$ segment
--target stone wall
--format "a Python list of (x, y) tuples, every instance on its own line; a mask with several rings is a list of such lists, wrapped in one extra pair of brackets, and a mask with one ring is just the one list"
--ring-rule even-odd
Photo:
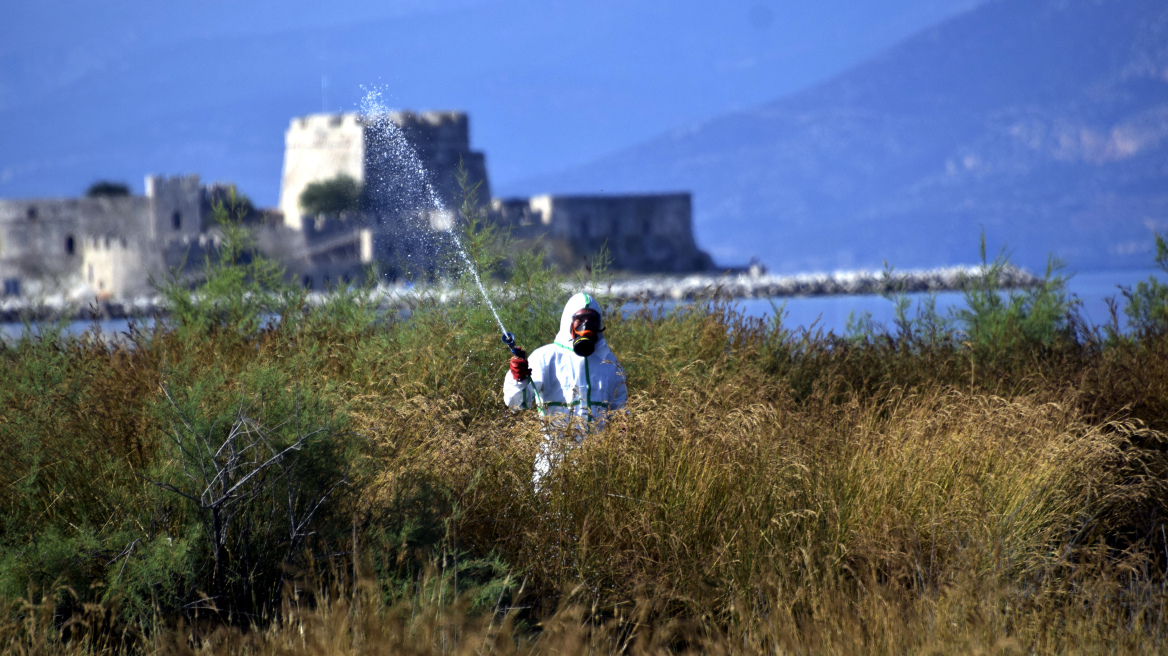
[(501, 224), (511, 229), (513, 236), (522, 239), (546, 239), (566, 245), (579, 260), (578, 266), (588, 261), (605, 247), (612, 257), (611, 268), (631, 272), (691, 272), (711, 269), (714, 265), (708, 255), (697, 248), (693, 235), (691, 198), (689, 193), (670, 194), (590, 196), (576, 195), (543, 195), (525, 199), (497, 200), (492, 205), (493, 214)]
[(136, 233), (148, 221), (150, 204), (148, 199), (141, 197), (115, 197), (111, 198), (42, 199), (0, 201), (0, 278), (19, 281), (17, 285), (23, 294), (45, 294), (62, 293), (80, 283), (83, 245), (85, 238), (92, 235), (122, 235)]
[(451, 242), (433, 231), (442, 230), (453, 218), (445, 214), (431, 213), (425, 226), (407, 225), (376, 214), (355, 212), (342, 216), (326, 215), (303, 221), (303, 228), (295, 231), (282, 224), (265, 224), (257, 226), (255, 232), (259, 249), (280, 262), (286, 269), (289, 279), (312, 291), (323, 291), (365, 280), (369, 274), (383, 280), (412, 279), (427, 279), (437, 275), (449, 259)]
[(284, 266), (288, 278), (308, 290), (322, 291), (363, 280), (367, 268), (374, 264), (374, 250), (373, 231), (361, 217), (354, 215), (342, 220), (337, 217), (328, 217), (322, 220), (304, 221), (302, 230), (293, 230), (285, 226), (259, 226), (255, 233), (259, 250), (276, 259)]
[(132, 295), (143, 294), (149, 291), (149, 279), (151, 275), (158, 275), (164, 272), (162, 255), (157, 249), (149, 248), (149, 241), (123, 236), (83, 237), (81, 252), (81, 271), (86, 283), (98, 299), (116, 297), (123, 298)]
[[(0, 200), (0, 280), (17, 282), (4, 288), (19, 288), (21, 295), (137, 294), (149, 289), (149, 277), (163, 273), (161, 253), (171, 245), (180, 246), (197, 238), (203, 230), (199, 176), (165, 177), (151, 176), (146, 179), (146, 196), (97, 197), (91, 198)], [(88, 275), (93, 264), (93, 279)]]

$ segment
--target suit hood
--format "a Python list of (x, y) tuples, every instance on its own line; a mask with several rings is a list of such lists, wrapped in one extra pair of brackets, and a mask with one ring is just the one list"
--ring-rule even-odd
[[(555, 339), (556, 343), (571, 350), (572, 340), (571, 329), (572, 319), (575, 313), (586, 308), (596, 311), (601, 318), (601, 328), (605, 325), (604, 318), (599, 305), (591, 295), (586, 293), (577, 293), (568, 300), (562, 313), (558, 332)], [(596, 345), (598, 349), (606, 343), (602, 332)]]

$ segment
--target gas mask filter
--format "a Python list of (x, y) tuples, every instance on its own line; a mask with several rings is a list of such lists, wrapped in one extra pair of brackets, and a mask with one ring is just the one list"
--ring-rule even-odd
[(571, 330), (573, 352), (582, 357), (587, 357), (594, 352), (603, 330), (600, 324), (600, 316), (596, 311), (587, 308), (574, 313)]

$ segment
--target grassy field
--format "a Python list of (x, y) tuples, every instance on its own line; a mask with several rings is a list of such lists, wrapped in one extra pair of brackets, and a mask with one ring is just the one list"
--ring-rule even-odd
[[(903, 303), (896, 326), (861, 325), (845, 336), (790, 332), (780, 322), (746, 318), (718, 299), (666, 311), (651, 307), (624, 316), (609, 298), (607, 338), (629, 374), (630, 404), (575, 450), (540, 492), (531, 489), (531, 466), (542, 428), (534, 413), (515, 414), (502, 407), (500, 389), (508, 357), (491, 318), (466, 287), (466, 303), (422, 303), (407, 316), (381, 314), (354, 292), (312, 309), (262, 261), (225, 256), (193, 298), (172, 285), (173, 319), (119, 342), (49, 333), (4, 347), (0, 362), (0, 647), (2, 653), (291, 654), (715, 652), (751, 653), (1154, 652), (1168, 650), (1166, 509), (1168, 505), (1168, 290), (1149, 283), (1119, 301), (1126, 328), (1082, 326), (1059, 278), (1004, 300), (992, 291), (994, 268), (968, 284), (969, 311), (948, 317)], [(552, 339), (565, 295), (536, 258), (505, 260), (488, 229), (467, 234), (475, 261), (508, 281), (496, 291), (503, 319), (529, 349)]]

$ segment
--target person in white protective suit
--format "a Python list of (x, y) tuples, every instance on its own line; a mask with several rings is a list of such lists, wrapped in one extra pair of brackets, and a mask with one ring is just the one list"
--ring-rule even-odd
[(623, 407), (628, 399), (624, 371), (603, 337), (604, 327), (599, 305), (589, 294), (579, 293), (571, 297), (565, 306), (554, 342), (536, 349), (529, 357), (514, 357), (503, 384), (504, 402), (513, 409), (536, 408), (548, 421), (549, 425), (535, 463), (533, 481), (538, 489), (541, 480), (558, 462), (562, 447), (556, 443), (558, 437), (569, 437), (578, 444), (588, 432), (601, 429), (606, 413)]

